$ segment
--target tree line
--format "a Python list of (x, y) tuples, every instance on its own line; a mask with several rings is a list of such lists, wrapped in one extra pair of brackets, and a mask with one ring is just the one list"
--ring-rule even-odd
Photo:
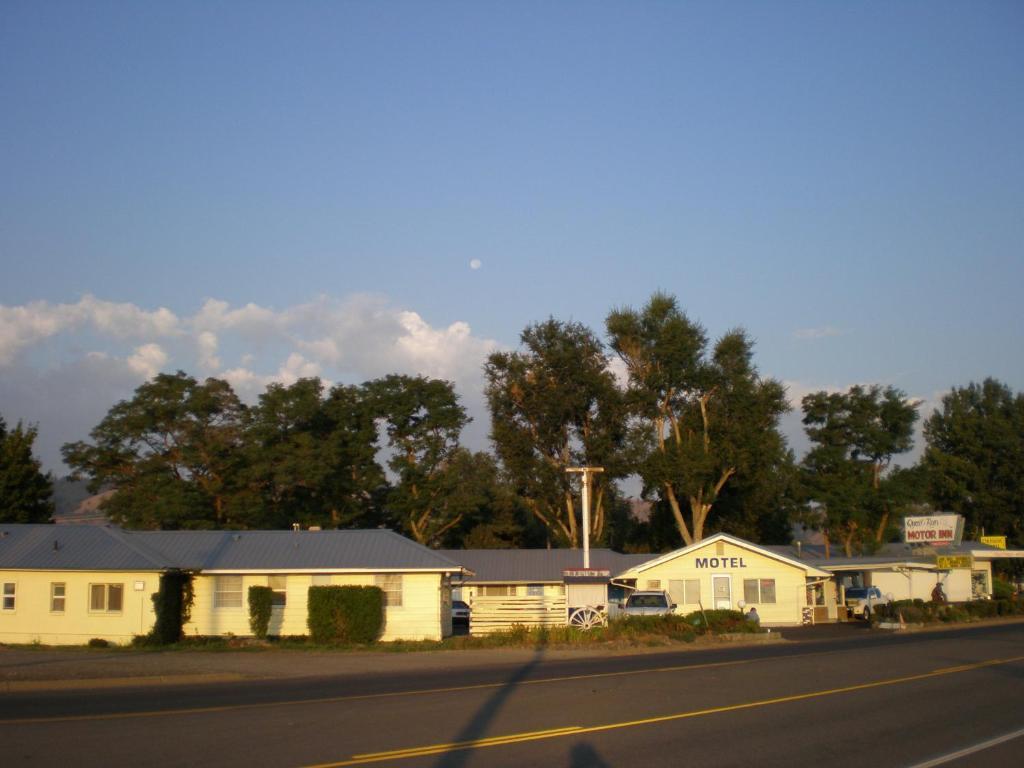
[[(827, 545), (849, 554), (870, 551), (891, 538), (905, 512), (927, 505), (965, 515), (971, 536), (986, 530), (1024, 544), (1024, 397), (992, 379), (952, 390), (924, 423), (926, 449), (918, 465), (898, 468), (894, 459), (911, 449), (919, 405), (894, 387), (856, 386), (845, 392), (816, 392), (802, 398), (803, 423), (812, 448), (797, 462), (778, 426), (789, 406), (784, 385), (757, 372), (753, 341), (743, 329), (732, 329), (715, 340), (667, 294), (657, 293), (641, 308), (615, 308), (605, 319), (606, 342), (585, 325), (552, 319), (524, 328), (517, 351), (492, 353), (483, 366), (494, 453), (468, 451), (459, 438), (469, 419), (450, 382), (419, 376), (391, 375), (362, 384), (327, 387), (316, 378), (269, 386), (252, 407), (242, 403), (226, 381), (211, 378), (201, 382), (183, 372), (157, 375), (111, 409), (86, 440), (63, 446), (65, 463), (94, 490), (113, 489), (102, 509), (116, 523), (135, 528), (286, 528), (292, 525), (331, 527), (391, 527), (427, 545), (455, 547), (580, 546), (579, 483), (567, 468), (601, 466), (592, 491), (591, 539), (600, 544), (636, 551), (669, 549), (722, 529), (755, 541), (787, 541), (794, 520), (823, 533)], [(31, 449), (35, 427), (8, 429), (0, 419), (0, 520), (45, 521), (53, 511)], [(631, 475), (639, 478), (650, 507), (646, 518), (632, 515), (620, 485)]]

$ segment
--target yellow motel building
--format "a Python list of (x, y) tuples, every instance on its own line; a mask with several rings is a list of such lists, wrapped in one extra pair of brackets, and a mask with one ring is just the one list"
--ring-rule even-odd
[(781, 626), (834, 620), (836, 616), (835, 590), (831, 588), (831, 574), (813, 565), (724, 533), (717, 533), (694, 544), (651, 559), (620, 572), (612, 581), (639, 590), (662, 590), (668, 592), (676, 606), (676, 613), (688, 613), (701, 609), (724, 609), (748, 611), (755, 608), (763, 625)]
[(462, 567), (427, 548), (388, 530), (320, 531), (187, 531), (127, 532), (112, 526), (0, 525), (0, 643), (84, 644), (94, 638), (122, 644), (150, 631), (155, 621), (152, 596), (159, 588), (161, 575), (171, 570), (193, 573), (194, 601), (186, 635), (250, 635), (247, 595), (249, 586), (269, 586), (274, 593), (270, 635), (307, 635), (307, 595), (309, 587), (319, 585), (374, 585), (384, 590), (385, 620), (382, 640), (439, 639), (451, 633), (451, 578), (462, 574)]

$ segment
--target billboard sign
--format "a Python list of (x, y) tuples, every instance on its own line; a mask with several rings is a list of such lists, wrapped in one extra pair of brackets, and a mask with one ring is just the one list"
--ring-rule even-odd
[(952, 555), (938, 555), (936, 565), (937, 569), (941, 570), (964, 569), (971, 569), (973, 566), (973, 560), (971, 556)]
[(904, 542), (910, 544), (921, 544), (942, 545), (959, 544), (962, 538), (963, 528), (963, 517), (953, 514), (925, 516), (909, 516), (904, 519)]
[(980, 543), (1000, 549), (1006, 550), (1007, 546), (1007, 536), (982, 536), (980, 539)]

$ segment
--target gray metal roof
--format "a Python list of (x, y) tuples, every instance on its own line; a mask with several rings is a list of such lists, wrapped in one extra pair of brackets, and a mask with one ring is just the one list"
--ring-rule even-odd
[(355, 570), (460, 571), (460, 565), (432, 550), (386, 529), (309, 531), (151, 531), (131, 532), (107, 526), (2, 525), (0, 529), (0, 569), (53, 570), (161, 570), (174, 568), (211, 571), (324, 570)]
[(131, 538), (138, 537), (184, 568), (208, 570), (253, 570), (266, 569), (295, 570), (310, 569), (459, 571), (459, 564), (390, 530), (371, 529), (366, 530), (282, 531), (170, 531), (130, 533)]
[(160, 553), (151, 549), (143, 541), (132, 541), (119, 529), (103, 526), (81, 525), (12, 525), (0, 525), (0, 569), (19, 570), (162, 570), (172, 567)]
[[(578, 549), (519, 549), (513, 550), (477, 549), (473, 550), (438, 550), (440, 554), (465, 566), (475, 574), (464, 579), (464, 583), (559, 583), (563, 581), (563, 569), (583, 569), (583, 552)], [(606, 549), (591, 549), (590, 554), (590, 568), (610, 570), (612, 576), (632, 566), (657, 556), (649, 554), (622, 554)]]

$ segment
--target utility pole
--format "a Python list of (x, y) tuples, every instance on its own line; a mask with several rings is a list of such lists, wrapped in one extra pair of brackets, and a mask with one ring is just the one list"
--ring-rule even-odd
[(568, 467), (565, 472), (582, 474), (582, 499), (583, 531), (584, 569), (589, 569), (590, 565), (589, 541), (590, 531), (590, 491), (591, 475), (604, 472), (604, 467)]

